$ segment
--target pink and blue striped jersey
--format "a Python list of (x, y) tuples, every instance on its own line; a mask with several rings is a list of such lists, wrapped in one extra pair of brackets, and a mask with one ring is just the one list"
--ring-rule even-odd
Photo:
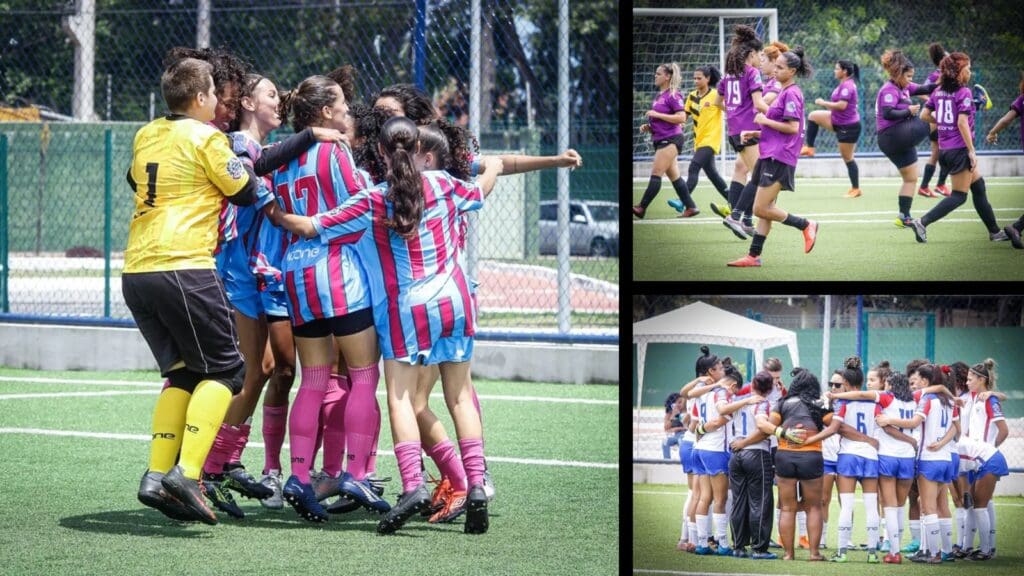
[(415, 237), (407, 239), (400, 237), (384, 224), (393, 215), (393, 206), (387, 199), (387, 183), (361, 192), (336, 209), (312, 218), (323, 243), (329, 243), (366, 232), (356, 247), (367, 270), (373, 296), (375, 324), (384, 358), (416, 363), (421, 358), (429, 358), (430, 349), (439, 339), (453, 337), (471, 337), (475, 334), (473, 304), (469, 284), (458, 261), (460, 240), (460, 214), (479, 209), (484, 201), (478, 185), (456, 179), (443, 171), (424, 171), (422, 175), (425, 206)]
[[(326, 245), (315, 239), (308, 240), (287, 232), (281, 234), (280, 241), (283, 251), (281, 270), (289, 305), (289, 314), (293, 325), (297, 326), (313, 320), (340, 316), (371, 307), (366, 276), (352, 245), (364, 234), (360, 232), (333, 237)], [(367, 184), (357, 169), (349, 149), (335, 144), (318, 142), (292, 162), (276, 171), (272, 181), (278, 200), (286, 212), (310, 216), (336, 208), (351, 196), (366, 188)]]

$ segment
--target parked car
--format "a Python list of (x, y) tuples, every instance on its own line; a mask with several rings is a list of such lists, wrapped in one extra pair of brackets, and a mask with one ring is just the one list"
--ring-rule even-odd
[[(619, 239), (618, 218), (619, 207), (617, 203), (605, 201), (587, 201), (571, 200), (569, 205), (570, 249), (571, 255), (610, 257), (618, 255), (618, 243)], [(539, 254), (557, 254), (557, 201), (541, 201), (540, 208), (539, 231), (540, 229)]]

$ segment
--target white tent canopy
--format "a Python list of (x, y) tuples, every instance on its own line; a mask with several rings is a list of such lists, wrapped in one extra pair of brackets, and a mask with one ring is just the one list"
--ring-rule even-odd
[(794, 366), (800, 366), (796, 333), (747, 318), (715, 307), (702, 302), (697, 302), (678, 309), (633, 324), (633, 343), (638, 345), (638, 378), (639, 388), (635, 419), (637, 426), (635, 437), (639, 442), (639, 426), (644, 376), (646, 348), (649, 343), (693, 343), (746, 348), (755, 352), (755, 366), (762, 366), (765, 349), (786, 345)]

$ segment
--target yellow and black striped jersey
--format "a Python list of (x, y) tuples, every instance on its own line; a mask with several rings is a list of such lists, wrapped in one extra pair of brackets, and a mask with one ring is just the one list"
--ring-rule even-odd
[(714, 105), (718, 97), (718, 91), (712, 87), (702, 99), (695, 90), (688, 95), (686, 103), (686, 110), (693, 122), (695, 137), (695, 149), (706, 146), (711, 147), (716, 155), (719, 151), (722, 139), (722, 110)]
[(140, 129), (135, 136), (132, 162), (128, 175), (135, 191), (135, 210), (129, 230), (124, 269), (126, 273), (215, 268), (212, 252), (216, 248), (219, 215), (227, 197), (235, 195), (248, 183), (249, 176), (232, 150), (228, 136), (213, 127), (182, 115), (172, 115), (152, 121)]

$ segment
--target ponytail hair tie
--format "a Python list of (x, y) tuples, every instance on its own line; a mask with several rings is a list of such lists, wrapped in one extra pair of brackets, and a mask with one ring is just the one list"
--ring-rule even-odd
[(949, 365), (941, 365), (941, 369), (943, 373), (947, 375), (950, 374), (951, 369)]

